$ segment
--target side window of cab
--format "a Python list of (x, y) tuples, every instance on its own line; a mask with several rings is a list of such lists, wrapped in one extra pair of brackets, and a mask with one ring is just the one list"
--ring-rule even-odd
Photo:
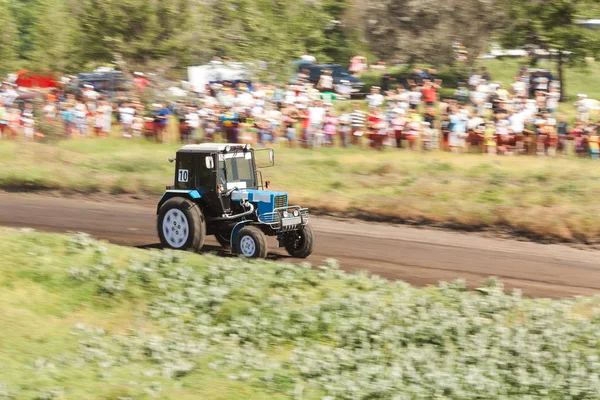
[[(215, 191), (217, 183), (216, 180), (216, 171), (214, 167), (214, 157), (213, 155), (207, 155), (203, 154), (198, 156), (196, 162), (196, 169), (195, 169), (197, 178), (195, 187), (199, 187), (204, 189), (207, 191)], [(213, 160), (210, 165), (206, 160), (207, 156), (213, 158)]]
[(193, 189), (197, 186), (195, 180), (195, 172), (194, 159), (193, 154), (189, 153), (179, 153), (177, 159), (177, 167), (175, 173), (175, 185), (176, 189)]

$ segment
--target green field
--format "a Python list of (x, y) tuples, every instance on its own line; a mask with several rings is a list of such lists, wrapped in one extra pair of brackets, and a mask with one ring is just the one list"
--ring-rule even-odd
[[(311, 207), (316, 211), (346, 217), (357, 216), (363, 218), (473, 230), (492, 229), (545, 241), (565, 241), (597, 244), (600, 240), (600, 214), (597, 207), (600, 196), (600, 170), (593, 160), (569, 158), (496, 157), (442, 153), (418, 153), (390, 150), (382, 152), (360, 149), (324, 149), (317, 151), (298, 149), (276, 148), (276, 167), (263, 170), (265, 180), (271, 180), (274, 189), (290, 191), (292, 202)], [(52, 145), (3, 141), (0, 146), (0, 188), (16, 191), (30, 191), (41, 190), (92, 195), (96, 193), (127, 194), (157, 198), (173, 180), (173, 165), (166, 160), (177, 150), (178, 145), (156, 145), (141, 140), (105, 139), (77, 139)]]
[(0, 399), (9, 399), (315, 399), (479, 399), (483, 398), (506, 399), (598, 399), (600, 388), (600, 297), (556, 301), (523, 299), (518, 292), (505, 295), (499, 283), (491, 279), (485, 286), (471, 293), (461, 281), (416, 290), (403, 282), (390, 282), (364, 273), (346, 274), (334, 265), (317, 267), (174, 252), (147, 251), (108, 245), (81, 234), (71, 236), (0, 229), (0, 348)]

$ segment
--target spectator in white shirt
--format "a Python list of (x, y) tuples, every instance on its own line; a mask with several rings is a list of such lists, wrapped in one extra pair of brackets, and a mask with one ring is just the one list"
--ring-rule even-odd
[(49, 119), (54, 119), (57, 115), (57, 108), (55, 104), (56, 103), (48, 102), (43, 108), (43, 112), (45, 117)]
[(247, 86), (241, 86), (240, 88), (240, 92), (237, 97), (237, 101), (238, 105), (245, 108), (252, 107), (254, 104), (254, 97), (249, 91)]
[(419, 106), (421, 103), (422, 93), (419, 87), (415, 86), (414, 85), (409, 93), (409, 99), (410, 109), (417, 110)]
[(124, 103), (119, 109), (119, 115), (121, 126), (121, 133), (123, 137), (130, 138), (131, 136), (131, 126), (133, 122), (135, 115), (135, 109), (131, 107), (130, 103)]
[(577, 114), (577, 121), (588, 122), (590, 109), (588, 100), (586, 94), (578, 94), (578, 100), (574, 104)]
[(18, 98), (19, 94), (18, 93), (15, 89), (15, 85), (6, 82), (5, 86), (5, 90), (3, 94), (4, 105), (8, 108), (12, 105), (14, 101)]
[(318, 147), (321, 141), (323, 133), (322, 132), (322, 126), (324, 121), (325, 115), (325, 109), (323, 106), (323, 102), (317, 99), (312, 106), (308, 108), (309, 120), (308, 142), (310, 146)]
[(548, 90), (549, 90), (546, 94), (546, 109), (551, 113), (553, 117), (555, 117), (557, 112), (560, 99), (560, 93), (552, 86), (550, 86)]
[(318, 89), (328, 91), (333, 91), (333, 86), (334, 88), (333, 82), (332, 71), (330, 70), (323, 70), (318, 83), (317, 86)]
[(300, 60), (306, 61), (311, 63), (315, 63), (317, 62), (316, 58), (312, 55), (311, 55), (309, 51), (306, 51), (300, 58), (302, 59)]
[(86, 100), (97, 101), (100, 95), (97, 91), (96, 92), (93, 85), (86, 84), (84, 87), (83, 93), (82, 93)]
[(367, 101), (369, 108), (375, 108), (379, 107), (383, 104), (384, 100), (384, 96), (380, 93), (380, 88), (375, 86), (371, 88), (371, 92), (367, 97)]
[(509, 117), (510, 127), (512, 132), (516, 135), (522, 135), (525, 127), (525, 123), (528, 119), (530, 115), (526, 109), (521, 111), (513, 114)]
[(520, 97), (526, 97), (527, 95), (527, 88), (525, 82), (522, 81), (520, 76), (514, 76), (514, 81), (511, 85), (512, 90), (515, 96)]
[(481, 80), (481, 75), (474, 73), (469, 77), (469, 81), (468, 82), (471, 89), (471, 90), (475, 90), (475, 89), (479, 84)]
[(403, 87), (397, 89), (398, 92), (396, 96), (396, 99), (398, 106), (406, 112), (409, 108), (410, 97), (409, 93)]
[(188, 126), (189, 132), (188, 130), (189, 136), (192, 140), (198, 140), (198, 129), (200, 126), (200, 120), (198, 112), (194, 107), (188, 108), (188, 112), (185, 116), (185, 120)]
[(287, 86), (284, 95), (284, 103), (288, 105), (294, 104), (296, 101), (296, 91), (294, 91), (292, 86)]

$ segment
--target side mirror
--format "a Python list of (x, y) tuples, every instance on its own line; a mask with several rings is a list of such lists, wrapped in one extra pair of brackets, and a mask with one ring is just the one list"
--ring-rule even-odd
[(273, 149), (270, 149), (269, 152), (269, 158), (271, 165), (274, 165), (275, 162), (274, 157), (274, 153)]
[(214, 161), (213, 157), (209, 156), (208, 156), (206, 157), (205, 158), (205, 162), (206, 168), (212, 170), (214, 167)]
[(270, 181), (266, 181), (265, 184), (265, 188), (268, 189), (270, 188), (271, 184), (271, 182)]
[(254, 154), (261, 154), (264, 152), (268, 152), (268, 157), (269, 161), (268, 163), (264, 160), (262, 156), (259, 158), (262, 163), (257, 163), (256, 167), (259, 168), (266, 168), (274, 166), (275, 160), (274, 152), (273, 149), (267, 148), (261, 148), (263, 149), (254, 150)]
[(173, 157), (169, 157), (168, 160), (171, 164), (172, 163), (175, 161), (175, 158)]

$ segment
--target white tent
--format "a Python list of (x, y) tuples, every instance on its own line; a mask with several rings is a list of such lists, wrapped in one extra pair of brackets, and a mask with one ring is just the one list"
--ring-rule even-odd
[(215, 62), (211, 62), (210, 64), (199, 66), (188, 67), (188, 79), (194, 90), (200, 92), (204, 91), (206, 84), (212, 81), (222, 81), (226, 80), (230, 81), (241, 80), (250, 80), (252, 76), (250, 69), (245, 64), (233, 62), (229, 63)]

